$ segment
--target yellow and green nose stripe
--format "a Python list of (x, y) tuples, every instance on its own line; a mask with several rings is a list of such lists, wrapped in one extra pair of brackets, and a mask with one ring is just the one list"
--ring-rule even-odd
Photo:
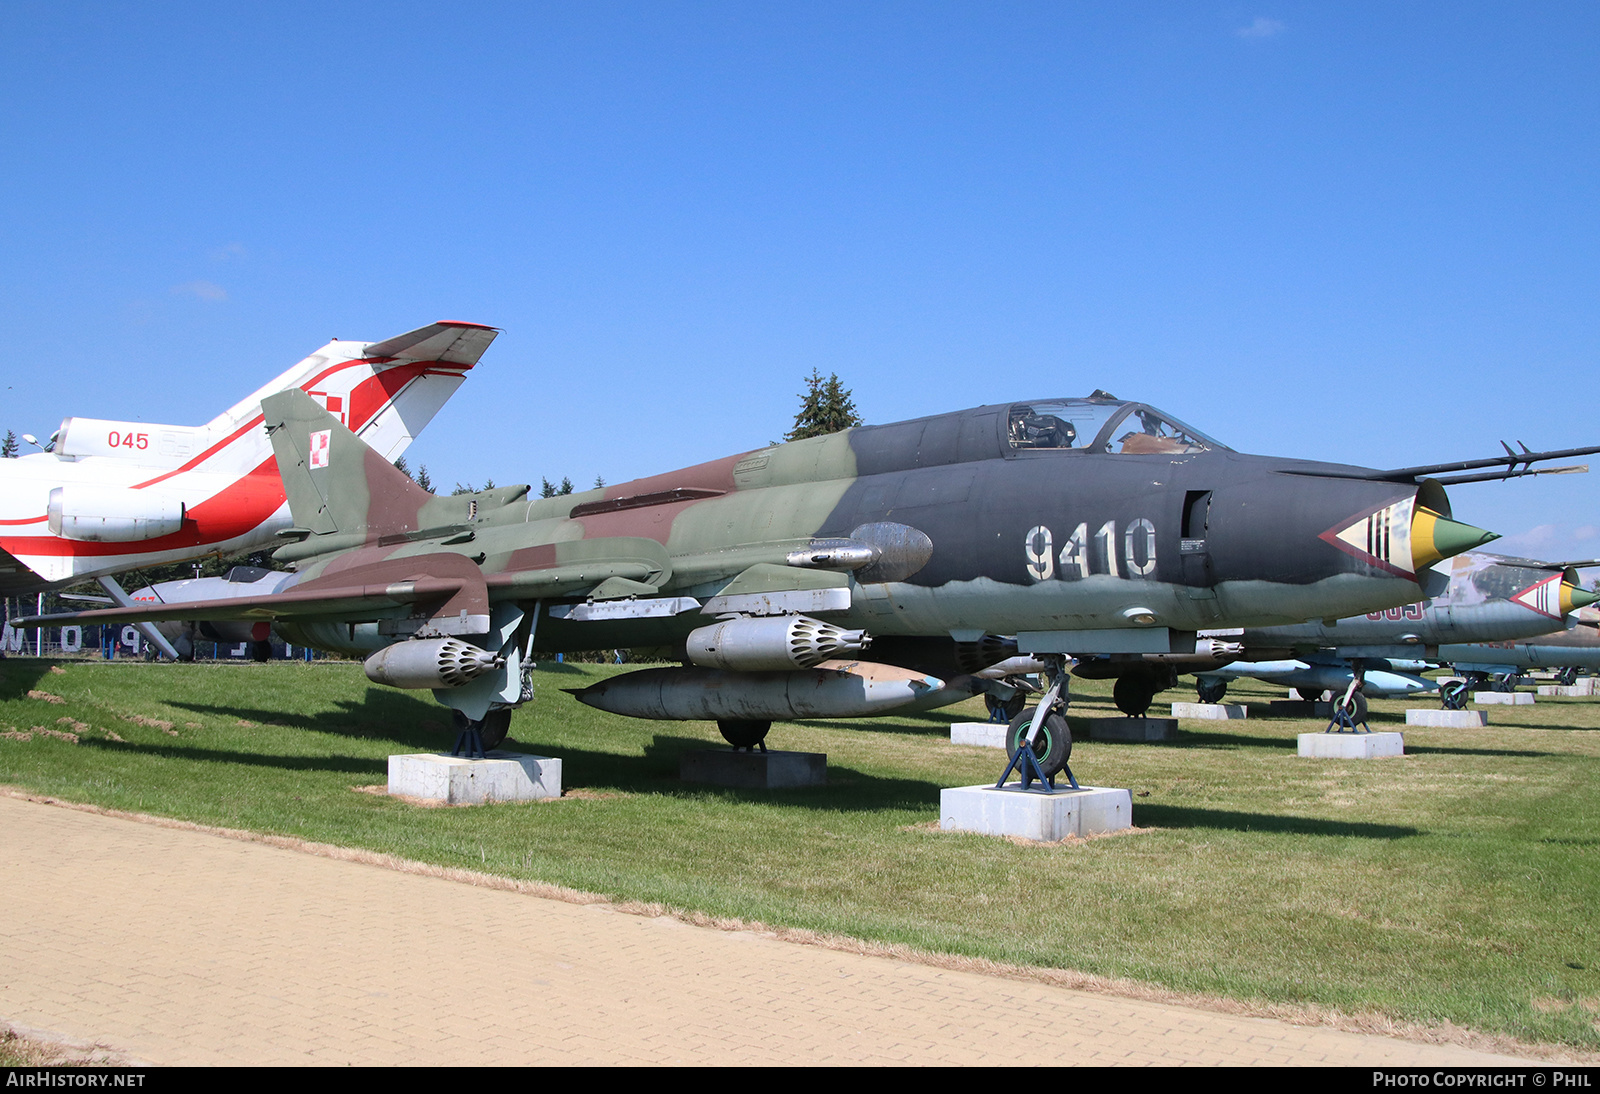
[(1564, 579), (1561, 584), (1560, 604), (1562, 616), (1580, 608), (1586, 607), (1600, 600), (1600, 595), (1591, 590), (1585, 589)]
[(1498, 534), (1456, 521), (1421, 506), (1416, 506), (1410, 528), (1411, 571), (1415, 573), (1436, 562), (1472, 549), (1499, 538)]

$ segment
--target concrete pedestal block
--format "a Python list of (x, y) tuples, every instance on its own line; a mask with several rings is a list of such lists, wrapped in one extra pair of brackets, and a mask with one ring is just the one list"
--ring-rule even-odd
[(1131, 827), (1131, 795), (1127, 789), (1093, 787), (1022, 790), (1016, 782), (1002, 788), (986, 785), (942, 789), (940, 797), (942, 829), (1047, 841), (1113, 832)]
[(714, 749), (685, 752), (680, 761), (680, 779), (684, 781), (740, 789), (778, 789), (827, 785), (826, 754), (771, 751), (763, 753)]
[(1424, 709), (1406, 709), (1406, 725), (1448, 728), (1478, 728), (1488, 725), (1487, 711)]
[(1140, 742), (1168, 740), (1175, 736), (1177, 727), (1176, 718), (1142, 718), (1117, 717), (1113, 718), (1083, 718), (1090, 740), (1109, 741)]
[(1541, 685), (1537, 687), (1537, 696), (1562, 697), (1590, 697), (1595, 694), (1592, 684), (1586, 682), (1570, 686), (1558, 685)]
[(1472, 697), (1473, 702), (1486, 705), (1534, 705), (1535, 699), (1533, 694), (1525, 692), (1509, 692), (1475, 691)]
[(487, 759), (471, 759), (440, 753), (390, 755), (388, 759), (388, 793), (453, 804), (466, 804), (559, 798), (562, 792), (562, 763), (560, 759), (491, 750)]
[(1298, 735), (1298, 753), (1300, 757), (1337, 759), (1378, 758), (1403, 755), (1403, 734), (1395, 732), (1356, 733), (1303, 733)]
[(1238, 720), (1247, 718), (1247, 707), (1242, 704), (1222, 704), (1175, 702), (1171, 704), (1171, 716), (1176, 719), (1229, 720)]
[(954, 723), (951, 727), (951, 743), (1003, 749), (1007, 748), (1006, 738), (1009, 726), (1004, 724), (981, 722), (979, 723)]

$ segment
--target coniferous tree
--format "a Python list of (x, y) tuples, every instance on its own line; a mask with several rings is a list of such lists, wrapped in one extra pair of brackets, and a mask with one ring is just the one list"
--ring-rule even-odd
[(8, 429), (2, 442), (0, 442), (0, 458), (17, 458), (19, 449), (17, 437), (13, 431)]
[(794, 427), (785, 436), (785, 440), (793, 441), (835, 432), (863, 424), (848, 389), (843, 388), (835, 372), (824, 380), (815, 369), (807, 380), (808, 390), (801, 395), (802, 405), (795, 418)]

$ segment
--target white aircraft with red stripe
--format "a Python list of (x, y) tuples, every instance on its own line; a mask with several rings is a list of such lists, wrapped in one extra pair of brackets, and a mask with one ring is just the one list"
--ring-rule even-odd
[(440, 322), (376, 343), (334, 340), (205, 425), (192, 427), (76, 417), (67, 418), (42, 452), (0, 461), (0, 595), (33, 592), (139, 567), (249, 551), (277, 542), (276, 533), (290, 524), (284, 491), (262, 417), (261, 399), (294, 386), (307, 392), (387, 459), (396, 460), (456, 389), (499, 332), (495, 328), (465, 322)]

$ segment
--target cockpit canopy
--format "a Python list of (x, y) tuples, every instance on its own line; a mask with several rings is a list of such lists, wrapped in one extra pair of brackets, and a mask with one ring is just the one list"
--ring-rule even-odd
[(1008, 414), (1008, 440), (1013, 449), (1069, 449), (1087, 452), (1122, 454), (1187, 454), (1217, 449), (1224, 450), (1228, 447), (1146, 404), (1120, 401), (1097, 393), (1089, 398), (1042, 400), (1013, 404)]

